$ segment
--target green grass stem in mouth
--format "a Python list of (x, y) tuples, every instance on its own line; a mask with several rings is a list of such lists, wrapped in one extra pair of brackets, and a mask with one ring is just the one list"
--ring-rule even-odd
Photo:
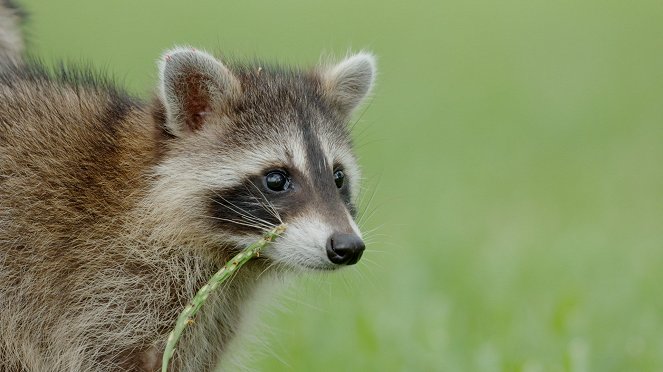
[(230, 260), (217, 272), (212, 277), (204, 286), (200, 288), (194, 297), (180, 314), (174, 328), (169, 335), (167, 341), (162, 360), (162, 372), (167, 372), (169, 362), (175, 352), (175, 348), (185, 328), (190, 324), (194, 323), (194, 318), (209, 296), (219, 285), (223, 283), (234, 273), (252, 258), (258, 256), (260, 251), (273, 241), (285, 231), (286, 225), (282, 224), (269, 231), (258, 241), (248, 246)]

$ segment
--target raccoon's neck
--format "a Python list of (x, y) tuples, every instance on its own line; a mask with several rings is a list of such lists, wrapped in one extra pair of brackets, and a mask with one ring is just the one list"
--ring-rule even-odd
[(240, 334), (248, 333), (247, 325), (253, 323), (255, 307), (250, 304), (255, 301), (256, 296), (267, 283), (275, 283), (270, 274), (261, 275), (262, 267), (250, 263), (239, 271), (237, 276), (231, 279), (230, 283), (224, 285), (214, 294), (210, 296), (198, 315), (187, 336), (178, 348), (181, 356), (180, 371), (213, 371), (221, 359), (221, 365), (227, 367), (230, 360), (225, 357), (235, 349), (231, 346), (241, 339)]
[[(257, 292), (268, 283), (279, 281), (275, 274), (267, 270), (266, 263), (259, 261), (251, 261), (226, 282), (211, 294), (178, 344), (175, 359), (171, 362), (177, 371), (213, 371), (221, 359), (225, 360), (224, 356), (239, 334), (243, 333), (244, 326), (251, 321), (252, 308), (249, 304), (255, 301)], [(168, 245), (159, 249), (154, 245), (143, 248), (139, 254), (154, 268), (153, 281), (159, 284), (144, 295), (153, 299), (149, 302), (158, 309), (153, 320), (154, 326), (160, 330), (150, 342), (153, 346), (135, 353), (130, 359), (139, 361), (145, 371), (159, 370), (167, 336), (174, 326), (179, 314), (198, 291), (221, 266), (220, 262), (201, 250), (197, 247)], [(168, 295), (154, 289), (167, 289)]]
[[(156, 178), (144, 199), (132, 212), (133, 216), (128, 221), (122, 243), (129, 251), (129, 255), (141, 267), (150, 266), (151, 272), (151, 281), (159, 284), (145, 294), (158, 309), (155, 319), (159, 332), (151, 342), (153, 346), (140, 352), (131, 358), (140, 360), (146, 371), (160, 368), (162, 352), (168, 334), (175, 324), (178, 315), (197, 292), (223, 265), (237, 249), (231, 249), (210, 238), (205, 232), (210, 227), (199, 221), (199, 215), (186, 206), (166, 203), (169, 188), (166, 180)], [(265, 284), (280, 281), (268, 268), (268, 262), (260, 260), (252, 260), (221, 286), (208, 299), (178, 345), (174, 365), (179, 371), (213, 371), (215, 366), (247, 322), (247, 313), (251, 313), (249, 303), (254, 301), (257, 290)]]

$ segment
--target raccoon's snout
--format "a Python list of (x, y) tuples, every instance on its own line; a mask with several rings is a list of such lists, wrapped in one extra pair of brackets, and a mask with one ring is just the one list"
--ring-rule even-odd
[(327, 241), (326, 248), (327, 256), (332, 263), (340, 265), (352, 265), (357, 263), (361, 257), (365, 249), (365, 245), (362, 239), (355, 234), (351, 234), (333, 233)]

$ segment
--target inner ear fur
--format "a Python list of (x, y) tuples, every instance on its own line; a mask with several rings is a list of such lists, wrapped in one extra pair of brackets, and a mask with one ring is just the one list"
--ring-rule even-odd
[(240, 89), (239, 82), (227, 67), (210, 54), (193, 48), (180, 47), (167, 51), (159, 61), (159, 94), (166, 111), (166, 128), (172, 135), (179, 136), (196, 131), (204, 125), (209, 115), (221, 110), (225, 101), (230, 99), (239, 94)]
[(353, 112), (365, 99), (370, 93), (374, 84), (376, 72), (376, 63), (374, 55), (368, 52), (360, 52), (346, 58), (337, 64), (332, 65), (328, 65), (322, 68), (320, 73), (323, 85), (324, 95), (340, 110), (348, 114)]

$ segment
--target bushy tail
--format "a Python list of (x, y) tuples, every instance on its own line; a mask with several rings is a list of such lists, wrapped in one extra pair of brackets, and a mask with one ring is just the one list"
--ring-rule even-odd
[(19, 62), (22, 60), (25, 46), (23, 36), (20, 27), (25, 17), (25, 15), (21, 8), (16, 5), (12, 0), (0, 0), (0, 64), (8, 62)]

